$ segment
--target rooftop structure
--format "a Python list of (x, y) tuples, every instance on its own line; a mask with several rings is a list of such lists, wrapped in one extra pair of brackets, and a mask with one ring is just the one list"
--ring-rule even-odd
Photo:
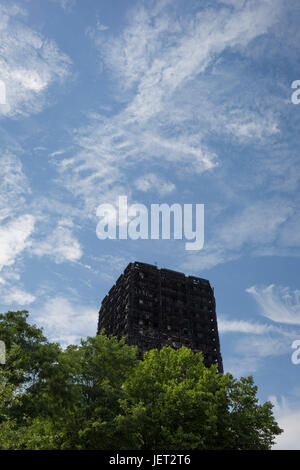
[(99, 313), (98, 334), (104, 327), (106, 334), (125, 338), (128, 344), (138, 346), (139, 354), (142, 359), (144, 351), (165, 346), (178, 348), (184, 345), (196, 352), (202, 351), (206, 367), (217, 363), (219, 372), (223, 372), (217, 323), (214, 292), (208, 280), (192, 276), (186, 276), (182, 273), (166, 269), (159, 269), (155, 266), (139, 262), (130, 263), (103, 300)]

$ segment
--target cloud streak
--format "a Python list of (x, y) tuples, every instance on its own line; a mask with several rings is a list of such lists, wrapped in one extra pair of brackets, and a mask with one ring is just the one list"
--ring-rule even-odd
[(289, 287), (277, 287), (274, 285), (270, 285), (266, 287), (261, 287), (253, 286), (245, 290), (255, 299), (258, 304), (262, 315), (277, 323), (296, 325), (300, 325), (300, 290), (296, 290), (292, 291)]
[(290, 403), (285, 397), (281, 397), (280, 402), (276, 396), (270, 396), (269, 399), (272, 403), (274, 407), (274, 414), (279, 426), (285, 431), (276, 439), (276, 443), (273, 447), (273, 449), (278, 450), (300, 450), (299, 438), (300, 430), (300, 407), (299, 403)]
[(0, 226), (0, 244), (1, 248), (0, 255), (0, 271), (6, 266), (10, 266), (13, 265), (20, 254), (31, 245), (30, 237), (34, 231), (35, 218), (31, 215), (25, 214)]
[(32, 247), (32, 253), (38, 257), (47, 256), (53, 259), (57, 263), (61, 263), (66, 261), (73, 262), (79, 260), (82, 256), (82, 252), (80, 244), (73, 234), (70, 228), (63, 225), (58, 225), (53, 231), (50, 235), (43, 240), (35, 240), (35, 241)]
[(97, 315), (95, 315), (95, 307), (86, 306), (69, 300), (68, 298), (61, 296), (55, 296), (47, 299), (44, 304), (39, 307), (39, 309), (33, 309), (32, 314), (35, 321), (44, 328), (46, 333), (50, 340), (61, 343), (65, 347), (71, 344), (78, 344), (82, 337), (93, 336), (96, 334), (97, 324)]
[(45, 93), (50, 86), (55, 83), (61, 83), (68, 77), (71, 62), (67, 55), (60, 51), (54, 41), (48, 40), (26, 25), (26, 11), (16, 4), (6, 5), (0, 2), (0, 40), (1, 46), (0, 69), (0, 77), (6, 88), (6, 104), (0, 106), (0, 115), (7, 116), (26, 115), (40, 111), (45, 104), (46, 97)]
[[(278, 2), (254, 1), (237, 8), (221, 3), (214, 8), (201, 8), (194, 14), (181, 18), (177, 17), (170, 2), (156, 3), (150, 7), (140, 4), (130, 11), (130, 19), (118, 37), (102, 31), (94, 39), (105, 67), (115, 79), (117, 111), (106, 117), (94, 113), (89, 124), (75, 133), (75, 142), (80, 151), (75, 151), (72, 157), (58, 162), (63, 184), (75, 195), (80, 197), (85, 203), (87, 214), (91, 215), (98, 204), (121, 192), (130, 196), (136, 174), (140, 178), (149, 163), (160, 171), (170, 167), (180, 177), (184, 174), (190, 178), (194, 175), (200, 176), (218, 168), (220, 157), (207, 141), (207, 135), (212, 129), (207, 124), (218, 122), (220, 103), (207, 113), (208, 91), (198, 94), (193, 90), (206, 74), (215, 79), (209, 70), (225, 51), (238, 48), (243, 51), (252, 40), (267, 32), (276, 21)], [(262, 118), (257, 122), (257, 114), (253, 111), (247, 115), (240, 109), (231, 115), (227, 112), (223, 119), (227, 122), (228, 133), (235, 133), (240, 137), (257, 138), (257, 129), (265, 126), (267, 136), (277, 132), (277, 124)], [(218, 124), (217, 132), (223, 133), (226, 127), (223, 121)]]

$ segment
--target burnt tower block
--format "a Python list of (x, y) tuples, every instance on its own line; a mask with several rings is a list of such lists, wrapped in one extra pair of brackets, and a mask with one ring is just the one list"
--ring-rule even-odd
[(202, 352), (206, 367), (217, 363), (219, 372), (223, 372), (217, 323), (214, 292), (208, 280), (165, 269), (159, 269), (155, 266), (138, 262), (130, 263), (103, 300), (100, 308), (97, 335), (103, 328), (108, 336), (113, 335), (119, 338), (124, 337), (128, 345), (138, 345), (139, 357), (142, 358), (144, 352), (154, 348), (160, 349), (164, 346), (170, 346), (177, 349), (183, 345), (195, 352)]

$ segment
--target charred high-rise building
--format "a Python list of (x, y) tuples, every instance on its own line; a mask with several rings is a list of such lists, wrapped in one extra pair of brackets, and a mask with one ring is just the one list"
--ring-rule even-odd
[(104, 328), (107, 335), (113, 335), (119, 338), (124, 337), (129, 345), (137, 345), (141, 358), (146, 350), (168, 346), (178, 348), (183, 345), (190, 348), (195, 352), (202, 351), (206, 367), (217, 363), (219, 372), (223, 372), (217, 323), (214, 292), (208, 280), (192, 276), (185, 276), (184, 274), (167, 269), (159, 269), (155, 266), (138, 262), (130, 263), (103, 300), (99, 314), (98, 333)]

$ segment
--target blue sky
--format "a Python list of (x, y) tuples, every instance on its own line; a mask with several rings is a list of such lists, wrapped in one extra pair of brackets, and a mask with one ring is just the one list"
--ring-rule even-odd
[[(63, 344), (78, 343), (81, 337), (95, 334), (98, 310), (102, 299), (129, 261), (139, 260), (209, 279), (215, 290), (224, 368), (237, 376), (253, 374), (262, 400), (272, 399), (279, 422), (287, 431), (278, 440), (278, 448), (299, 448), (300, 416), (300, 367), (291, 363), (293, 341), (300, 339), (299, 232), (299, 147), (300, 107), (292, 103), (292, 81), (299, 79), (300, 3), (296, 0), (151, 1), (40, 0), (0, 1), (0, 79), (6, 90), (6, 103), (0, 103), (0, 310), (29, 309), (31, 320), (43, 327), (50, 338)], [(127, 195), (129, 203), (205, 204), (205, 245), (202, 251), (186, 251), (184, 240), (98, 240), (96, 208), (103, 203), (115, 204), (120, 195)]]

